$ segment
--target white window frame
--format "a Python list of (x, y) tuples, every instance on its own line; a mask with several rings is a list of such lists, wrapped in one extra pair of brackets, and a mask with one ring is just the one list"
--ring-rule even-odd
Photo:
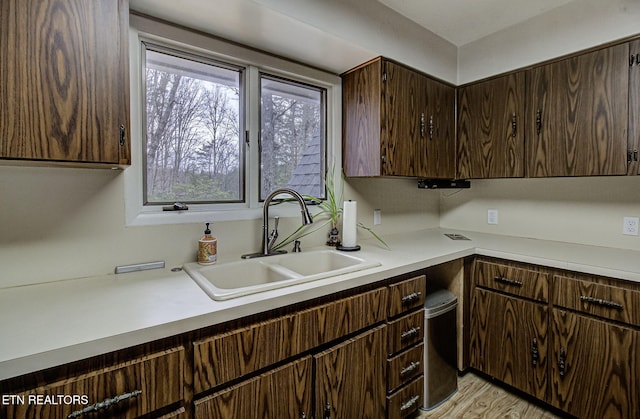
[[(246, 47), (209, 36), (155, 21), (131, 14), (129, 34), (130, 63), (131, 131), (131, 166), (124, 171), (124, 193), (126, 226), (136, 226), (227, 221), (256, 219), (262, 217), (262, 204), (259, 200), (259, 154), (258, 150), (259, 114), (259, 83), (248, 83), (246, 91), (246, 130), (250, 131), (249, 146), (245, 146), (245, 203), (189, 204), (189, 210), (165, 212), (160, 205), (143, 205), (143, 123), (143, 99), (142, 90), (143, 82), (142, 67), (143, 51), (142, 40), (246, 67), (245, 77), (257, 79), (260, 71), (281, 77), (317, 86), (326, 89), (326, 170), (335, 170), (334, 178), (339, 179), (341, 175), (341, 82), (339, 76), (306, 66)], [(286, 204), (275, 207), (272, 214), (284, 217), (298, 217), (300, 212), (297, 204)]]

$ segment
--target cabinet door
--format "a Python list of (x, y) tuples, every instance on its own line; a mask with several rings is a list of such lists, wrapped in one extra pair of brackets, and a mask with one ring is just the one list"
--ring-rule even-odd
[(422, 77), (423, 90), (426, 101), (425, 107), (420, 116), (420, 134), (415, 152), (416, 166), (416, 176), (426, 178), (440, 178), (451, 179), (455, 177), (455, 89), (452, 87), (426, 77)]
[(207, 419), (247, 418), (245, 419), (282, 418), (298, 419), (304, 413), (307, 417), (311, 417), (311, 356), (289, 364), (227, 389), (195, 402), (195, 417)]
[(542, 400), (547, 400), (547, 384), (548, 309), (545, 305), (507, 296), (481, 289), (476, 289), (472, 305), (470, 358), (471, 366), (508, 384)]
[(381, 107), (383, 62), (380, 58), (342, 75), (342, 123), (343, 143), (342, 150), (343, 170), (346, 177), (382, 176), (381, 150)]
[(629, 175), (640, 174), (640, 116), (640, 39), (630, 43), (629, 49), (630, 51), (629, 65), (630, 63), (629, 80), (629, 132), (628, 161), (629, 165), (628, 170)]
[(593, 418), (629, 418), (636, 417), (640, 411), (640, 404), (637, 396), (640, 392), (640, 353), (637, 348), (640, 341), (640, 332), (631, 329), (561, 310), (553, 309), (553, 346), (551, 366), (552, 374), (552, 404), (571, 414), (584, 419)]
[(420, 135), (421, 116), (425, 109), (424, 76), (410, 69), (386, 60), (385, 65), (386, 80), (384, 84), (383, 91), (381, 128), (382, 136), (383, 175), (406, 176), (416, 176), (416, 171), (414, 154)]
[[(125, 138), (129, 128), (128, 36), (128, 2), (124, 0), (45, 0), (39, 1), (5, 0), (0, 7), (0, 48), (3, 52), (2, 67), (0, 76), (0, 159), (12, 159), (88, 163), (129, 164), (129, 145)], [(125, 134), (121, 138), (121, 125)]]
[(330, 418), (335, 419), (364, 418), (376, 419), (385, 417), (386, 403), (386, 356), (385, 352), (386, 344), (386, 326), (383, 325), (362, 334), (315, 356), (316, 394), (316, 418), (324, 418), (325, 409), (329, 410)]
[(627, 173), (627, 133), (628, 111), (629, 44), (622, 44), (535, 68), (529, 71), (528, 89), (529, 97), (527, 132), (527, 173), (529, 177), (568, 176), (622, 175)]
[(524, 136), (525, 76), (524, 72), (518, 72), (460, 88), (458, 94), (458, 108), (457, 177), (462, 179), (477, 178), (504, 178), (524, 176)]

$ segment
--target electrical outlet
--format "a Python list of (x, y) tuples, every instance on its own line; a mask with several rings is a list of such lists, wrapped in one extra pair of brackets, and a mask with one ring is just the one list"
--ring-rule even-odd
[(381, 223), (381, 210), (379, 209), (374, 209), (373, 218), (373, 224), (376, 225), (380, 225)]
[(624, 217), (623, 220), (623, 234), (625, 235), (629, 235), (638, 236), (639, 226), (639, 217)]
[(487, 213), (487, 223), (493, 225), (497, 225), (498, 223), (498, 210), (496, 209), (489, 209)]

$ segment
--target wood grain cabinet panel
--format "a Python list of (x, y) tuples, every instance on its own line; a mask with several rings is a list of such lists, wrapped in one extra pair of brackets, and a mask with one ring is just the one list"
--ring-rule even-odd
[(412, 380), (417, 376), (424, 374), (424, 344), (420, 344), (393, 357), (388, 359), (388, 366), (387, 391), (390, 393)]
[(408, 177), (451, 178), (455, 177), (455, 88), (431, 78), (422, 73), (388, 59), (380, 57), (343, 74), (343, 167), (345, 175), (349, 177), (399, 176)]
[(199, 419), (216, 419), (239, 418), (251, 419), (274, 418), (286, 418), (299, 419), (304, 413), (307, 417), (311, 417), (312, 405), (312, 364), (311, 357), (308, 356), (302, 359), (283, 366), (212, 395), (195, 401), (195, 417)]
[(422, 376), (417, 378), (401, 390), (387, 397), (387, 419), (400, 419), (409, 417), (419, 409), (419, 407), (423, 405), (424, 383), (424, 379)]
[(534, 68), (528, 71), (528, 93), (526, 147), (527, 175), (531, 177), (569, 176), (622, 175), (627, 173), (627, 133), (629, 97), (629, 44), (621, 44)]
[(380, 419), (385, 418), (386, 406), (386, 356), (385, 352), (386, 342), (386, 326), (382, 325), (346, 341), (314, 356), (316, 372), (316, 380), (315, 384), (316, 392), (316, 418), (324, 418), (327, 412), (331, 418), (357, 418)]
[[(17, 403), (0, 406), (0, 417), (13, 418), (51, 418), (84, 417), (86, 414), (74, 413), (103, 402), (108, 404), (95, 411), (105, 417), (134, 418), (148, 414), (166, 406), (181, 402), (184, 398), (184, 377), (185, 349), (181, 347), (139, 358), (111, 367), (72, 377), (19, 394), (25, 399), (25, 404)], [(29, 397), (38, 395), (43, 397), (42, 401), (29, 402)], [(45, 403), (44, 396), (51, 396), (57, 399), (52, 403)], [(78, 397), (87, 395), (86, 401), (76, 402), (71, 397)], [(67, 396), (68, 403), (57, 400), (58, 396)], [(113, 398), (123, 397), (117, 404)]]
[(395, 317), (401, 314), (414, 309), (423, 307), (426, 296), (426, 275), (420, 275), (420, 276), (396, 283), (389, 286), (389, 317)]
[(628, 147), (627, 162), (628, 160), (628, 169), (627, 174), (632, 175), (640, 174), (640, 79), (640, 40), (634, 40), (629, 45), (629, 122)]
[(535, 397), (547, 401), (548, 375), (547, 351), (549, 342), (548, 331), (548, 306), (518, 298), (503, 295), (492, 291), (476, 288), (473, 299), (471, 310), (470, 362), (471, 366)]
[(458, 131), (457, 154), (457, 177), (463, 179), (524, 177), (525, 127), (525, 72), (520, 71), (511, 74), (464, 86), (458, 89)]
[(525, 265), (504, 264), (482, 261), (478, 261), (475, 273), (475, 285), (485, 287), (517, 296), (528, 298), (543, 302), (549, 301), (549, 274), (531, 269)]
[(551, 366), (552, 374), (552, 404), (557, 407), (581, 419), (621, 418), (637, 418), (640, 411), (640, 355), (638, 349), (640, 342), (640, 331), (562, 310), (553, 309), (553, 349)]
[(388, 355), (393, 355), (413, 345), (423, 342), (424, 338), (424, 310), (420, 310), (388, 322)]
[(553, 279), (553, 305), (599, 317), (640, 327), (640, 291), (609, 285), (565, 277), (560, 275), (555, 275)]
[(313, 308), (194, 342), (194, 392), (199, 393), (324, 344), (385, 320), (387, 307), (387, 289), (380, 288)]
[(26, 163), (30, 161), (75, 163), (83, 165), (130, 165), (129, 125), (128, 0), (49, 0), (37, 1), (5, 0), (0, 5), (0, 46), (3, 56), (0, 73), (0, 159)]

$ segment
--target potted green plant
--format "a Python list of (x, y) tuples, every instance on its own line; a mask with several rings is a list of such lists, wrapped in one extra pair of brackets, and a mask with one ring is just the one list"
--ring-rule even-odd
[[(328, 197), (324, 200), (310, 195), (302, 195), (305, 200), (316, 204), (320, 210), (313, 215), (314, 224), (308, 225), (302, 225), (292, 233), (274, 245), (273, 250), (280, 249), (296, 240), (309, 235), (319, 230), (328, 225), (332, 226), (326, 245), (335, 246), (339, 245), (338, 236), (339, 232), (338, 227), (340, 218), (343, 212), (341, 205), (343, 201), (344, 185), (344, 179), (341, 177), (339, 194), (336, 194), (335, 185), (332, 174), (333, 170), (327, 173), (326, 188)], [(389, 248), (386, 242), (371, 229), (360, 222), (357, 225), (368, 232), (387, 248)], [(318, 225), (316, 222), (323, 219), (325, 222)]]

